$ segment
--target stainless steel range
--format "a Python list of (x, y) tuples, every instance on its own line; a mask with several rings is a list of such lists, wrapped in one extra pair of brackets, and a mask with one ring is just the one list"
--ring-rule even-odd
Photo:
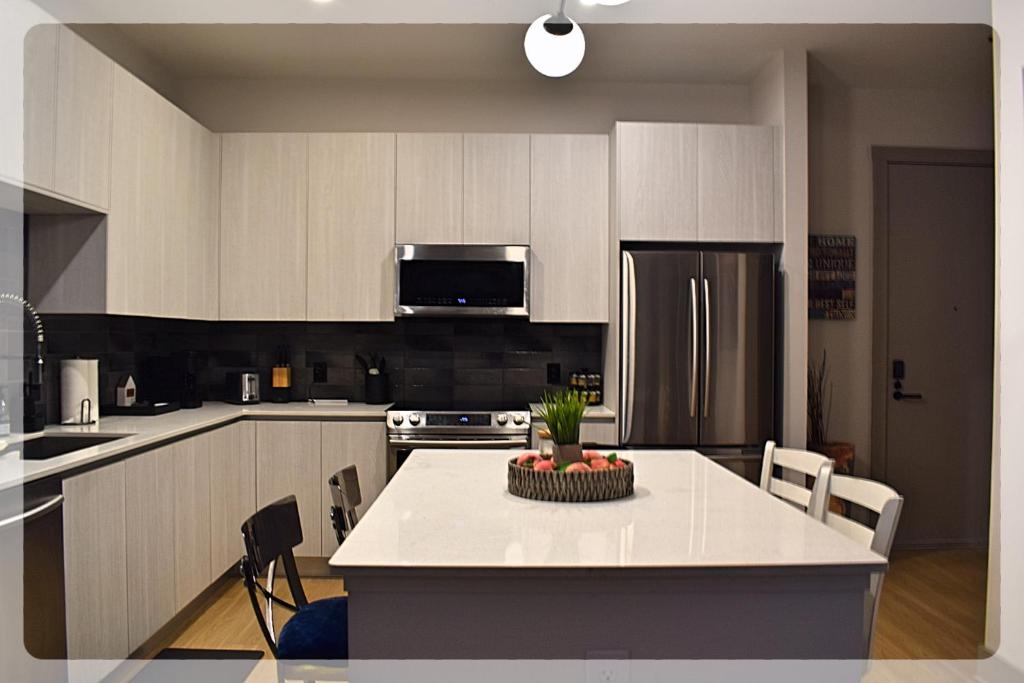
[(403, 405), (397, 405), (387, 412), (388, 462), (388, 480), (414, 450), (429, 449), (525, 449), (530, 445), (531, 416), (527, 406), (489, 406), (466, 410), (451, 409), (455, 406), (446, 406), (442, 409), (426, 409)]

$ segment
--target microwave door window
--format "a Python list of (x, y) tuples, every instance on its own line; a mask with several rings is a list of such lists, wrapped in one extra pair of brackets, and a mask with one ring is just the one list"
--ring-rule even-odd
[(456, 308), (462, 307), (515, 308), (524, 306), (524, 268), (522, 263), (485, 261), (439, 261), (420, 260), (401, 262), (399, 303), (404, 306), (444, 306)]

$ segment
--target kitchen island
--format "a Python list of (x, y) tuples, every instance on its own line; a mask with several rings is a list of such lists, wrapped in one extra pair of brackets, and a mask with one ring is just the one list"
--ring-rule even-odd
[(510, 451), (415, 451), (330, 562), (344, 575), (349, 596), (350, 650), (351, 659), (583, 659), (597, 656), (642, 659), (829, 659), (862, 657), (865, 645), (865, 597), (871, 574), (886, 569), (886, 560), (693, 451), (648, 451), (624, 454), (636, 464), (636, 495), (606, 503), (565, 504), (530, 501), (512, 496), (506, 489), (506, 464)]

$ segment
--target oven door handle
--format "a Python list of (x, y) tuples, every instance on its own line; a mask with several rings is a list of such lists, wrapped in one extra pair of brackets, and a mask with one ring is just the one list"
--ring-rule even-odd
[(502, 447), (509, 448), (520, 447), (524, 448), (528, 446), (528, 441), (525, 437), (521, 439), (501, 440), (461, 440), (405, 439), (389, 439), (389, 444), (394, 447), (414, 447), (453, 448), (475, 448)]

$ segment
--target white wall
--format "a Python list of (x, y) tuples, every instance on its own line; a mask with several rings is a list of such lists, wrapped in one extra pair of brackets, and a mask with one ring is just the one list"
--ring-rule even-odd
[(468, 81), (276, 80), (220, 79), (181, 81), (174, 101), (206, 126), (217, 132), (414, 131), (590, 132), (609, 133), (615, 120), (748, 122), (750, 89), (743, 85), (698, 85), (625, 83)]
[[(1019, 492), (1024, 489), (1024, 460), (1020, 456), (1018, 444), (1024, 443), (1024, 341), (1024, 307), (1019, 300), (1024, 288), (1024, 269), (1020, 265), (1024, 257), (1024, 4), (1018, 0), (993, 0), (993, 22), (997, 32), (998, 67), (997, 88), (999, 99), (997, 163), (999, 282), (996, 421), (997, 435), (993, 460), (997, 478), (994, 484), (993, 538), (991, 559), (998, 572), (990, 572), (990, 581), (995, 581), (995, 591), (989, 605), (999, 605), (998, 622), (990, 618), (988, 640), (990, 647), (998, 643), (998, 656), (1024, 672), (1024, 498)], [(1002, 457), (1003, 444), (1008, 448), (1007, 457)]]
[(851, 234), (857, 236), (857, 309), (855, 321), (809, 321), (809, 358), (819, 362), (823, 348), (828, 352), (835, 389), (830, 435), (833, 440), (854, 442), (857, 453), (857, 472), (866, 475), (870, 472), (871, 446), (871, 407), (873, 260), (873, 175), (871, 146), (944, 147), (948, 148), (993, 149), (992, 93), (983, 80), (976, 92), (945, 91), (848, 89), (836, 83), (812, 87), (810, 97), (810, 234)]

